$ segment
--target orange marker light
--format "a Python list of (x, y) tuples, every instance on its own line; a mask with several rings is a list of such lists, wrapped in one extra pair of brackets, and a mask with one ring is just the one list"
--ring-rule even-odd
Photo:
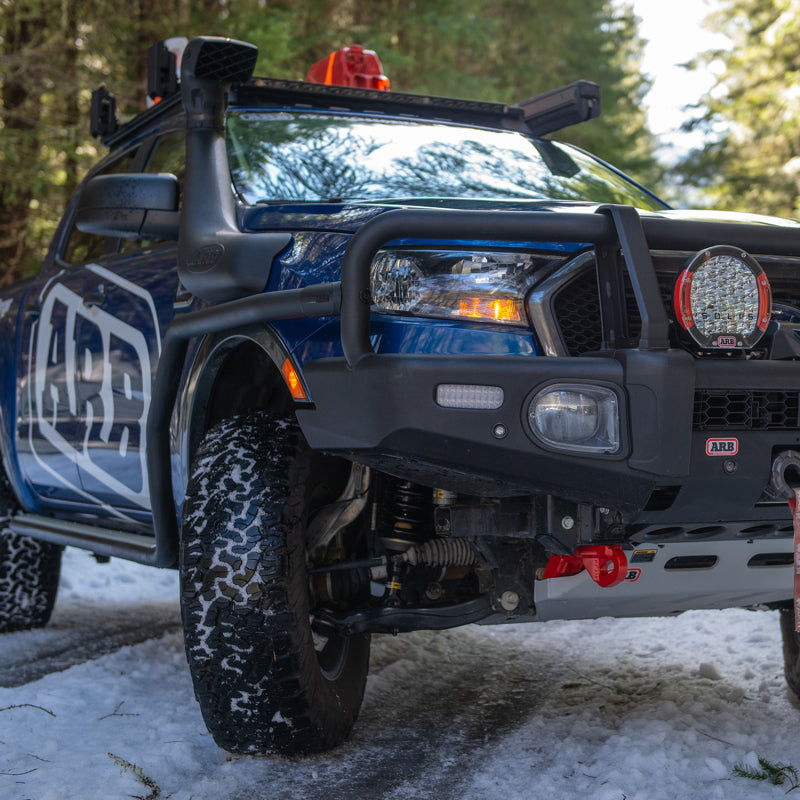
[(470, 297), (461, 299), (459, 306), (459, 316), (509, 322), (517, 322), (521, 321), (520, 311), (517, 301), (509, 298), (501, 299), (496, 299), (476, 297)]
[(292, 396), (296, 400), (308, 400), (307, 396), (304, 390), (298, 374), (288, 358), (284, 361), (281, 372)]

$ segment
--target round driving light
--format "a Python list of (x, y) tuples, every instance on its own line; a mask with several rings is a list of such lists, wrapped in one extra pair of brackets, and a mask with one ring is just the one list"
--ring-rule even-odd
[(700, 347), (706, 349), (744, 349), (754, 347), (767, 329), (771, 313), (771, 290), (766, 274), (754, 258), (740, 249), (725, 245), (718, 245), (699, 252), (689, 262), (677, 281), (674, 293), (674, 305), (677, 322)]

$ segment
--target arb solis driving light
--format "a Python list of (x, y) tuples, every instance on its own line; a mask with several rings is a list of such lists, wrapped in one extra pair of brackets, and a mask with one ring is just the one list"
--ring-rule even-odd
[(689, 262), (677, 281), (674, 293), (674, 308), (678, 323), (702, 349), (748, 349), (754, 347), (767, 329), (771, 312), (771, 290), (766, 274), (757, 261), (741, 249), (726, 245), (717, 245), (698, 252)]

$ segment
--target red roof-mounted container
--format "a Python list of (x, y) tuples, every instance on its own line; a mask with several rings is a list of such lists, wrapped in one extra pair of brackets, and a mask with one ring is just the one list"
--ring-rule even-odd
[(333, 53), (310, 67), (305, 81), (323, 84), (388, 91), (390, 87), (390, 80), (384, 75), (380, 61), (374, 51), (365, 49), (359, 45), (351, 45)]

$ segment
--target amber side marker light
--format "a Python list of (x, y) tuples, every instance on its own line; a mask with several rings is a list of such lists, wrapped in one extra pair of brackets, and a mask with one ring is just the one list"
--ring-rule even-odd
[(291, 363), (288, 358), (284, 361), (281, 372), (292, 396), (296, 400), (308, 400), (307, 396), (304, 390), (298, 374)]

